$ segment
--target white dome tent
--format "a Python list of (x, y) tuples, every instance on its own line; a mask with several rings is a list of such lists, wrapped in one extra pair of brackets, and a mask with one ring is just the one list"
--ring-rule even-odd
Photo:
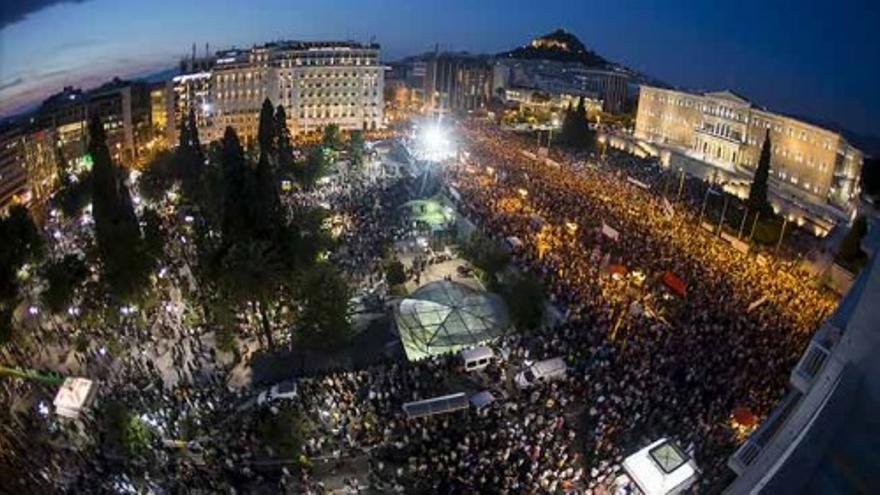
[(507, 308), (499, 296), (472, 288), (457, 282), (442, 280), (429, 283), (413, 292), (397, 306), (395, 318), (403, 347), (409, 360), (419, 360), (426, 357), (454, 352), (483, 344), (503, 334), (510, 325)]

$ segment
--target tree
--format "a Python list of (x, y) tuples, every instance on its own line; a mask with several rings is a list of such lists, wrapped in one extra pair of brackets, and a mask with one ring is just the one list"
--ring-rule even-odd
[(305, 163), (297, 168), (297, 174), (301, 187), (307, 190), (311, 190), (316, 184), (318, 180), (325, 174), (328, 167), (328, 159), (324, 150), (320, 147), (314, 147), (307, 156)]
[(43, 240), (27, 209), (23, 206), (19, 205), (10, 209), (8, 216), (0, 220), (0, 297), (5, 298), (14, 296), (16, 285), (16, 274), (25, 263), (38, 260), (43, 256), (45, 248)]
[(224, 201), (222, 230), (224, 240), (228, 242), (235, 238), (244, 236), (249, 228), (247, 205), (250, 188), (248, 184), (249, 176), (243, 150), (237, 135), (232, 127), (227, 127), (222, 140), (221, 163), (223, 182), (223, 193)]
[(460, 248), (462, 255), (471, 262), (474, 266), (483, 271), (486, 275), (487, 281), (490, 287), (495, 285), (497, 274), (506, 267), (510, 258), (508, 251), (506, 250), (495, 241), (479, 231), (475, 231)]
[(347, 283), (333, 266), (327, 263), (318, 263), (304, 275), (298, 291), (298, 298), (300, 305), (297, 320), (295, 340), (299, 343), (309, 347), (328, 348), (347, 342), (351, 336), (351, 327), (347, 313), (351, 292)]
[(852, 271), (858, 271), (867, 261), (867, 255), (862, 251), (861, 246), (862, 240), (867, 233), (867, 222), (864, 216), (861, 215), (856, 218), (847, 234), (840, 242), (835, 260), (843, 266)]
[(768, 201), (768, 182), (770, 170), (771, 148), (770, 130), (767, 130), (765, 136), (760, 155), (759, 161), (751, 185), (747, 205), (752, 212), (756, 215), (770, 212), (771, 208)]
[(48, 288), (43, 294), (43, 299), (49, 309), (56, 314), (65, 311), (70, 305), (74, 297), (76, 288), (84, 282), (90, 273), (84, 261), (74, 254), (67, 254), (62, 259), (48, 263), (43, 270), (43, 274), (48, 284)]
[(104, 407), (103, 413), (96, 417), (106, 420), (106, 428), (102, 429), (103, 433), (103, 439), (109, 450), (130, 456), (139, 456), (147, 452), (153, 439), (153, 433), (149, 430), (140, 417), (121, 401), (113, 400)]
[(573, 109), (570, 102), (564, 116), (561, 131), (559, 135), (559, 142), (564, 145), (579, 149), (594, 149), (596, 138), (594, 131), (590, 129), (585, 104), (585, 98), (581, 97), (579, 100), (577, 107)]
[(519, 330), (528, 330), (539, 326), (544, 316), (544, 292), (542, 287), (534, 278), (523, 275), (515, 275), (505, 287), (502, 293), (509, 309), (511, 320)]
[(260, 413), (256, 426), (256, 436), (259, 440), (259, 444), (266, 450), (265, 454), (270, 458), (287, 459), (294, 459), (299, 458), (302, 452), (302, 445), (309, 432), (307, 419), (292, 407), (282, 407), (277, 414), (272, 414), (267, 410)]
[(221, 287), (229, 302), (236, 305), (249, 304), (258, 319), (269, 348), (274, 348), (274, 339), (268, 313), (270, 305), (277, 297), (289, 275), (277, 248), (270, 242), (258, 240), (240, 240), (230, 247), (223, 258), (220, 273)]
[(339, 147), (341, 142), (339, 126), (336, 124), (329, 124), (323, 128), (322, 142), (323, 146), (331, 150), (337, 150)]
[(178, 146), (175, 156), (177, 163), (177, 172), (184, 198), (192, 205), (199, 205), (199, 195), (201, 184), (201, 177), (205, 160), (200, 141), (194, 109), (190, 108), (186, 122), (182, 122)]
[(258, 137), (259, 155), (261, 161), (265, 157), (274, 162), (276, 148), (277, 132), (274, 109), (270, 100), (266, 98), (262, 105), (259, 117)]
[(260, 115), (260, 126), (258, 132), (258, 138), (260, 149), (259, 159), (256, 167), (254, 180), (248, 182), (256, 189), (249, 196), (249, 205), (252, 209), (251, 214), (252, 226), (264, 236), (275, 236), (283, 221), (279, 195), (273, 170), (275, 161), (275, 118), (270, 100), (266, 99), (263, 104)]
[(293, 151), (292, 140), (289, 129), (287, 125), (287, 120), (286, 113), (282, 105), (278, 105), (276, 109), (274, 118), (275, 134), (277, 142), (277, 157), (276, 170), (285, 171), (289, 171), (293, 164)]
[(385, 274), (386, 282), (389, 288), (405, 283), (407, 278), (405, 272), (403, 264), (396, 258), (387, 263), (385, 267)]
[(62, 175), (60, 189), (53, 199), (54, 204), (59, 207), (67, 218), (72, 218), (78, 216), (85, 207), (89, 204), (92, 199), (92, 172), (87, 172), (76, 178), (72, 179), (65, 175)]
[(142, 198), (153, 204), (157, 204), (163, 200), (167, 191), (170, 189), (174, 182), (174, 174), (173, 169), (175, 165), (175, 155), (171, 152), (167, 150), (162, 150), (155, 155), (151, 161), (142, 172), (138, 180), (138, 191)]
[(104, 270), (104, 279), (114, 296), (122, 300), (128, 300), (143, 286), (146, 273), (140, 251), (141, 233), (129, 191), (124, 182), (122, 171), (113, 164), (106, 144), (103, 126), (96, 116), (91, 122), (90, 129), (89, 151), (94, 161), (92, 186), (93, 208), (96, 239)]
[(872, 158), (864, 161), (862, 169), (861, 182), (862, 190), (866, 196), (874, 201), (880, 200), (880, 159), (876, 158)]
[(356, 130), (350, 134), (348, 150), (350, 163), (353, 168), (358, 168), (363, 165), (365, 150), (365, 144), (362, 131)]

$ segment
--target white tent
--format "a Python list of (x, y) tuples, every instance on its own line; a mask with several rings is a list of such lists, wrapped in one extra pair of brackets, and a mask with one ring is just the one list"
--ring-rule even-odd
[(73, 377), (75, 378), (66, 378), (55, 398), (53, 403), (58, 415), (70, 418), (76, 418), (82, 410), (90, 406), (96, 395), (96, 384), (92, 381), (85, 378)]
[(626, 458), (623, 463), (624, 469), (629, 477), (638, 487), (644, 495), (672, 495), (682, 493), (695, 483), (697, 478), (697, 467), (695, 461), (686, 454), (673, 442), (664, 438), (651, 444)]

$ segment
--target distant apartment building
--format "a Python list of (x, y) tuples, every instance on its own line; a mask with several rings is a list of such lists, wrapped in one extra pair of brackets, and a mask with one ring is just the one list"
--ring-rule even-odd
[(175, 130), (174, 87), (172, 81), (163, 81), (152, 85), (149, 89), (150, 93), (150, 119), (153, 130), (154, 137), (162, 140), (161, 144), (167, 146), (176, 142)]
[(603, 111), (609, 113), (619, 113), (624, 111), (629, 93), (630, 79), (629, 75), (611, 68), (592, 68), (579, 63), (550, 60), (505, 58), (500, 58), (494, 63), (492, 88), (494, 93), (510, 88), (532, 88), (552, 95), (571, 94), (601, 101)]
[(57, 138), (53, 129), (36, 129), (29, 123), (16, 123), (0, 131), (0, 215), (11, 206), (18, 204), (27, 205), (44, 202), (53, 191), (58, 171), (58, 157)]
[(425, 91), (431, 108), (437, 110), (450, 110), (460, 112), (480, 110), (485, 108), (492, 96), (491, 90), (493, 73), (491, 62), (487, 57), (464, 54), (438, 54), (427, 61), (426, 72), (424, 77)]
[(12, 204), (17, 203), (26, 191), (27, 183), (27, 172), (24, 165), (22, 144), (23, 132), (20, 128), (11, 124), (0, 131), (0, 214)]
[(700, 94), (643, 86), (640, 93), (635, 132), (638, 139), (677, 150), (708, 164), (747, 179), (753, 175), (765, 137), (768, 131), (772, 145), (771, 168), (771, 187), (777, 198), (803, 205), (831, 206), (839, 217), (846, 218), (855, 206), (863, 155), (839, 133), (790, 117), (759, 108), (741, 96), (729, 91)]
[(170, 92), (166, 93), (172, 111), (170, 115), (166, 135), (170, 145), (176, 144), (178, 139), (180, 126), (188, 117), (190, 110), (193, 111), (200, 134), (200, 140), (209, 141), (215, 137), (211, 134), (213, 127), (212, 72), (196, 72), (176, 76), (172, 79)]
[(212, 121), (206, 126), (212, 139), (220, 138), (226, 126), (234, 127), (244, 142), (252, 142), (257, 136), (259, 113), (263, 101), (267, 98), (276, 106), (280, 105), (284, 107), (292, 134), (315, 132), (330, 124), (335, 124), (345, 130), (373, 130), (383, 126), (384, 68), (378, 61), (379, 45), (348, 42), (317, 42), (283, 41), (256, 46), (246, 50), (229, 50), (217, 53), (215, 64), (210, 72), (210, 101), (204, 111)]
[(38, 128), (55, 130), (62, 161), (66, 163), (82, 160), (86, 152), (88, 121), (96, 115), (100, 118), (106, 131), (108, 147), (114, 160), (119, 164), (128, 166), (138, 164), (146, 155), (147, 147), (152, 137), (150, 94), (145, 83), (115, 80), (87, 92), (69, 87), (45, 100), (37, 111), (34, 118)]

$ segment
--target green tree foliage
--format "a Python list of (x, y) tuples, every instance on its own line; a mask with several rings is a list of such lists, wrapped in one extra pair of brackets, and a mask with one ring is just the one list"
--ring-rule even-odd
[(313, 189), (319, 179), (326, 174), (329, 167), (329, 160), (326, 152), (321, 147), (314, 147), (309, 153), (304, 163), (297, 168), (297, 177), (300, 184), (305, 190), (309, 190)]
[(593, 150), (596, 145), (596, 136), (594, 131), (589, 128), (589, 123), (585, 105), (585, 99), (581, 98), (576, 108), (569, 106), (564, 115), (561, 131), (559, 135), (558, 140), (561, 144), (578, 149)]
[(544, 315), (544, 291), (542, 287), (534, 278), (523, 275), (516, 275), (503, 287), (502, 294), (507, 304), (512, 322), (519, 330), (528, 330), (533, 329), (540, 325)]
[(396, 258), (385, 264), (385, 274), (386, 282), (389, 288), (402, 284), (406, 282), (406, 276), (403, 264)]
[(222, 141), (221, 162), (223, 181), (223, 190), (222, 195), (224, 199), (223, 218), (222, 227), (224, 240), (228, 241), (244, 235), (248, 230), (248, 217), (247, 206), (249, 187), (249, 174), (242, 147), (237, 135), (232, 127), (227, 127)]
[(286, 113), (282, 105), (278, 105), (275, 112), (274, 121), (277, 152), (277, 170), (284, 171), (290, 170), (293, 165), (293, 149), (292, 140), (289, 129), (287, 125), (287, 120)]
[(295, 337), (296, 342), (307, 347), (322, 348), (333, 347), (347, 342), (351, 337), (352, 328), (347, 315), (348, 305), (351, 295), (348, 284), (332, 265), (321, 262), (305, 273), (297, 294), (300, 305), (296, 323), (297, 333)]
[(323, 146), (331, 150), (339, 150), (341, 143), (341, 136), (339, 126), (336, 124), (329, 124), (323, 128), (322, 141)]
[(838, 263), (854, 272), (861, 268), (867, 262), (867, 255), (861, 250), (861, 243), (868, 230), (867, 222), (864, 216), (858, 216), (854, 221), (846, 236), (842, 239), (838, 247), (838, 251), (835, 259)]
[(123, 301), (131, 300), (146, 284), (147, 267), (141, 254), (141, 233), (129, 191), (124, 182), (123, 172), (113, 164), (105, 140), (104, 130), (98, 118), (91, 120), (90, 131), (89, 151), (94, 161), (93, 172), (93, 211), (96, 239), (103, 266), (104, 279), (112, 295)]
[(461, 255), (476, 267), (484, 272), (490, 286), (495, 286), (497, 279), (497, 274), (506, 267), (510, 259), (509, 252), (498, 243), (481, 232), (475, 231), (460, 247)]
[(310, 429), (307, 419), (292, 407), (283, 407), (277, 414), (273, 414), (267, 410), (260, 413), (255, 432), (260, 444), (264, 450), (264, 454), (270, 458), (287, 459), (298, 459), (302, 453), (302, 445)]
[(135, 412), (130, 410), (128, 406), (120, 401), (111, 401), (103, 409), (103, 414), (99, 416), (103, 418), (106, 423), (106, 427), (103, 431), (103, 439), (109, 451), (128, 456), (140, 456), (148, 451), (153, 440), (153, 433)]
[(43, 256), (45, 249), (43, 240), (39, 232), (26, 208), (22, 206), (14, 206), (6, 218), (0, 218), (0, 299), (5, 300), (15, 297), (17, 289), (17, 283), (16, 274), (25, 263), (37, 261)]
[(166, 150), (162, 150), (156, 154), (147, 166), (143, 170), (138, 180), (138, 191), (141, 197), (152, 204), (158, 204), (164, 199), (166, 192), (174, 185), (175, 175), (176, 157), (174, 153)]
[(88, 269), (84, 261), (74, 254), (68, 254), (59, 260), (50, 262), (43, 268), (43, 274), (49, 286), (42, 296), (47, 307), (54, 313), (60, 313), (66, 310), (72, 302), (77, 288), (85, 281), (89, 274)]
[(12, 316), (18, 299), (19, 285), (17, 274), (26, 263), (35, 263), (43, 257), (45, 252), (44, 243), (26, 208), (22, 206), (14, 206), (5, 218), (0, 218), (0, 343), (7, 341), (12, 334)]
[(876, 202), (876, 201), (880, 200), (880, 158), (865, 159), (862, 169), (861, 182), (861, 188), (866, 196)]
[(363, 165), (365, 153), (365, 143), (363, 134), (360, 130), (356, 130), (351, 133), (348, 144), (348, 151), (350, 163), (353, 168), (358, 168)]
[(275, 236), (282, 224), (281, 205), (273, 165), (276, 161), (275, 115), (270, 101), (266, 99), (263, 104), (260, 115), (260, 125), (258, 133), (260, 152), (253, 180), (248, 182), (254, 189), (248, 196), (249, 204), (251, 208), (251, 225), (261, 236), (270, 237)]
[(59, 207), (67, 218), (73, 218), (79, 216), (82, 211), (89, 203), (92, 199), (92, 173), (88, 172), (74, 179), (72, 179), (66, 175), (62, 176), (60, 188), (53, 198), (54, 205)]
[(199, 195), (201, 191), (201, 178), (204, 167), (205, 158), (200, 142), (194, 109), (190, 109), (186, 122), (182, 122), (178, 146), (175, 155), (177, 166), (177, 176), (181, 183), (184, 198), (191, 205), (198, 205), (200, 201)]
[(268, 310), (290, 277), (277, 246), (267, 241), (246, 239), (235, 242), (223, 256), (219, 279), (222, 291), (230, 303), (241, 306), (249, 303), (254, 310), (269, 347), (275, 347)]
[(756, 214), (771, 214), (772, 210), (768, 201), (768, 184), (770, 169), (771, 151), (772, 147), (769, 130), (767, 130), (761, 150), (759, 161), (751, 184), (747, 205), (750, 211)]

